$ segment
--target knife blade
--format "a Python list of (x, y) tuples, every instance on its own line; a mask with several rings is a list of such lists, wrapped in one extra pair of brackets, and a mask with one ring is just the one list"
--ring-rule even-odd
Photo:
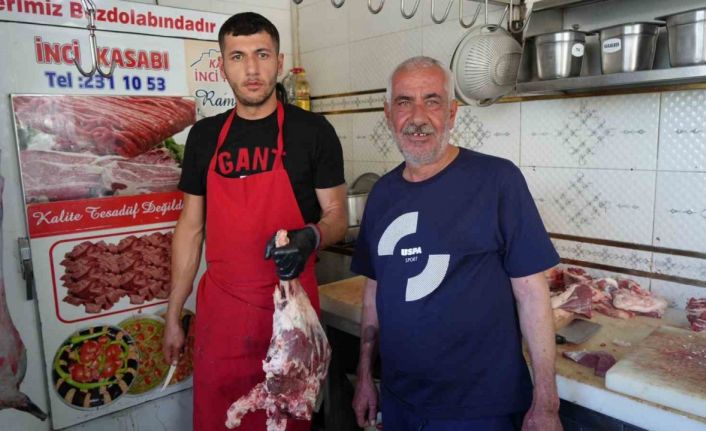
[[(169, 368), (167, 375), (161, 388), (159, 392), (163, 392), (169, 384), (176, 370), (178, 363), (179, 359), (172, 361), (172, 362)], [(191, 322), (191, 314), (187, 314), (182, 318), (181, 323), (185, 338), (184, 345), (187, 341), (186, 337), (188, 336), (189, 329)], [(183, 345), (180, 354), (185, 350)]]
[(177, 367), (178, 362), (174, 361), (170, 366), (165, 380), (159, 392), (163, 392), (166, 388), (171, 380)]
[(585, 342), (601, 328), (601, 325), (597, 323), (581, 319), (576, 319), (566, 326), (556, 331), (556, 344), (563, 344), (567, 342), (573, 344), (579, 344)]

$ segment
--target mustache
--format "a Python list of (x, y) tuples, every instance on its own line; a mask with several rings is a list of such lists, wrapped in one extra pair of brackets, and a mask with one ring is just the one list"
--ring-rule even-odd
[(413, 124), (408, 124), (403, 128), (401, 132), (405, 135), (420, 134), (424, 134), (431, 135), (436, 133), (436, 130), (429, 124), (423, 124), (419, 125)]

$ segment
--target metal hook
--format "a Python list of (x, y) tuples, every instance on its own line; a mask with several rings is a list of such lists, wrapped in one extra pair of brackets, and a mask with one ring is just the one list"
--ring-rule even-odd
[(478, 4), (472, 20), (468, 23), (464, 22), (463, 18), (464, 14), (464, 9), (463, 5), (466, 0), (459, 0), (459, 19), (460, 25), (464, 28), (468, 28), (472, 27), (475, 23), (479, 15), (482, 5)]
[[(509, 0), (509, 5), (510, 11), (508, 23), (508, 29), (511, 33), (515, 34), (523, 32), (526, 28), (528, 24), (531, 15), (532, 5), (531, 1), (527, 10), (527, 14), (521, 27), (517, 28), (514, 24), (513, 17), (514, 19), (513, 8), (513, 0)], [(519, 3), (518, 6), (519, 8)]]
[(372, 0), (368, 0), (368, 8), (370, 12), (374, 14), (378, 14), (383, 8), (385, 0), (381, 0), (380, 3), (379, 7), (376, 9), (375, 10), (372, 6)]
[[(332, 5), (336, 8), (339, 8), (343, 6), (345, 2), (345, 0), (341, 0), (340, 3), (338, 3), (334, 0), (331, 0)], [(299, 0), (300, 2), (303, 0)]]
[(303, 0), (293, 0), (294, 3), (298, 5), (302, 3)]
[[(431, 17), (433, 22), (437, 24), (441, 24), (442, 23), (446, 20), (448, 16), (454, 0), (450, 0), (443, 16), (441, 19), (437, 19), (435, 15), (435, 0), (432, 0), (431, 5)], [(460, 0), (461, 2), (464, 0)]]
[(95, 21), (96, 7), (92, 0), (81, 0), (85, 11), (87, 14), (89, 23), (87, 27), (89, 31), (89, 36), (91, 51), (91, 68), (87, 73), (82, 67), (75, 56), (73, 59), (74, 64), (82, 75), (86, 77), (91, 77), (97, 72), (99, 75), (105, 78), (110, 78), (113, 74), (116, 64), (115, 60), (112, 61), (109, 72), (104, 72), (98, 64), (98, 47), (95, 34)]
[(402, 16), (406, 19), (411, 19), (416, 13), (418, 9), (421, 0), (417, 0), (410, 14), (405, 13), (405, 0), (401, 0), (400, 4), (400, 8)]

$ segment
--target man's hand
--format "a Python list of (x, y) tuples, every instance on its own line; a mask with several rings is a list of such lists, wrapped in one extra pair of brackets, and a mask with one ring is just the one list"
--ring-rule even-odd
[(547, 408), (543, 406), (536, 405), (533, 403), (530, 409), (526, 414), (523, 421), (522, 431), (562, 431), (563, 429), (557, 410), (554, 408)]
[(183, 346), (184, 346), (185, 338), (184, 332), (178, 320), (174, 321), (168, 320), (165, 325), (165, 329), (162, 348), (165, 359), (169, 364), (173, 364), (179, 360)]
[(303, 270), (308, 258), (311, 254), (318, 246), (320, 242), (320, 238), (317, 229), (312, 225), (308, 225), (301, 229), (289, 231), (287, 235), (289, 241), (287, 245), (276, 247), (275, 241), (276, 237), (276, 232), (266, 245), (265, 255), (265, 259), (273, 258), (277, 268), (278, 277), (282, 280), (291, 280), (298, 277)]
[(362, 428), (369, 426), (375, 426), (377, 414), (378, 396), (377, 390), (374, 383), (371, 375), (359, 373), (352, 405), (356, 415), (358, 426)]

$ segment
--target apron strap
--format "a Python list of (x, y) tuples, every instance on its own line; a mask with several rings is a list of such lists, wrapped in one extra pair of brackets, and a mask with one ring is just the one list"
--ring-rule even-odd
[(276, 156), (273, 167), (273, 170), (278, 170), (283, 168), (282, 156), (284, 152), (283, 131), (284, 113), (284, 109), (282, 104), (278, 99), (277, 104), (277, 120), (278, 126), (277, 147)]

